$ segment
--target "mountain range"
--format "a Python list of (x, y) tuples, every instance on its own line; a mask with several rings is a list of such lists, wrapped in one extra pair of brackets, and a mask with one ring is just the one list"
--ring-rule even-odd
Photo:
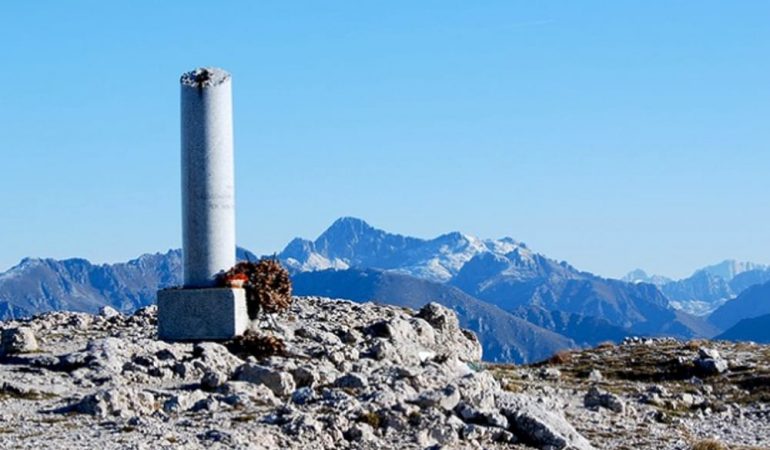
[(410, 276), (455, 287), (473, 297), (494, 305), (510, 313), (522, 306), (532, 306), (601, 319), (630, 333), (656, 334), (663, 332), (683, 337), (707, 335), (715, 331), (705, 323), (689, 317), (683, 320), (656, 286), (606, 279), (576, 269), (567, 263), (554, 260), (530, 250), (524, 243), (508, 237), (494, 240), (483, 240), (457, 232), (445, 234), (433, 239), (421, 239), (393, 234), (374, 228), (362, 220), (348, 217), (337, 220), (314, 241), (296, 238), (278, 256), (295, 274), (330, 269), (376, 269)]
[(485, 361), (510, 361), (517, 362), (542, 360), (561, 350), (578, 347), (570, 338), (536, 325), (468, 295), (456, 288), (402, 274), (370, 269), (346, 269), (303, 272), (293, 276), (293, 288), (296, 295), (321, 295), (334, 298), (343, 298), (361, 302), (374, 301), (417, 309), (433, 300), (455, 310), (462, 326), (475, 332), (482, 343)]
[(719, 263), (699, 269), (687, 278), (676, 280), (656, 275), (648, 275), (641, 269), (634, 270), (624, 277), (624, 281), (635, 283), (648, 283), (656, 285), (670, 301), (671, 305), (680, 310), (699, 316), (705, 316), (711, 313), (752, 286), (770, 281), (770, 266), (748, 262), (744, 262), (733, 260), (726, 260)]
[[(457, 232), (448, 233), (429, 240), (404, 236), (377, 229), (360, 219), (340, 218), (314, 240), (295, 238), (277, 256), (290, 271), (297, 295), (318, 295), (347, 298), (357, 301), (375, 301), (416, 308), (430, 301), (437, 301), (455, 309), (463, 325), (480, 335), (487, 360), (524, 362), (542, 359), (558, 350), (621, 340), (630, 334), (667, 335), (683, 338), (710, 337), (746, 316), (739, 312), (730, 316), (730, 308), (724, 310), (725, 321), (711, 316), (706, 320), (674, 308), (666, 292), (674, 292), (671, 280), (661, 282), (662, 278), (616, 280), (599, 277), (531, 250), (526, 244), (508, 237), (485, 240)], [(158, 289), (178, 285), (181, 279), (181, 251), (145, 255), (125, 263), (96, 265), (82, 259), (53, 260), (27, 258), (0, 276), (0, 318), (8, 319), (59, 309), (94, 312), (101, 306), (109, 305), (125, 312), (153, 303)], [(713, 267), (695, 274), (699, 277), (717, 277), (733, 289), (764, 278), (765, 266)], [(256, 259), (257, 255), (238, 248), (238, 259)], [(755, 302), (739, 298), (722, 306)]]

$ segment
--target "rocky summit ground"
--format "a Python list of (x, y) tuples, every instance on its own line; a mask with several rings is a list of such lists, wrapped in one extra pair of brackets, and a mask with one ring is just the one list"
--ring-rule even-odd
[(548, 409), (561, 411), (569, 422), (596, 447), (618, 449), (692, 449), (697, 450), (770, 449), (770, 346), (757, 344), (708, 341), (679, 341), (672, 339), (627, 338), (620, 346), (608, 343), (589, 350), (559, 353), (544, 363), (521, 367), (499, 365), (487, 367), (507, 391), (525, 394), (547, 405)]
[(266, 357), (236, 343), (167, 343), (156, 340), (156, 310), (151, 306), (126, 317), (108, 308), (98, 315), (62, 312), (49, 313), (27, 320), (0, 323), (0, 448), (113, 448), (372, 449), (462, 449), (720, 448), (720, 441), (740, 449), (770, 447), (770, 349), (755, 345), (639, 339), (580, 352), (561, 354), (540, 365), (517, 367), (480, 364), (481, 347), (473, 334), (460, 329), (455, 313), (435, 303), (416, 311), (390, 306), (299, 296), (285, 314), (254, 327), (286, 344), (282, 354)]

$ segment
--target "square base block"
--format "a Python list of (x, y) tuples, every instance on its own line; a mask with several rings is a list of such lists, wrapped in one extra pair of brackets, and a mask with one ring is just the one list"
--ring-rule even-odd
[(240, 288), (205, 288), (203, 289), (168, 289), (159, 291), (157, 296), (158, 306), (158, 335), (160, 339), (168, 341), (222, 340), (231, 339), (244, 333), (250, 322), (248, 315), (244, 290)]

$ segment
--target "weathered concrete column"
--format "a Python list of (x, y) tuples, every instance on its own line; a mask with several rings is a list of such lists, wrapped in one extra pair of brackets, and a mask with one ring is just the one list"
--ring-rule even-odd
[(230, 269), (235, 263), (235, 246), (234, 175), (231, 75), (223, 70), (215, 68), (201, 68), (184, 74), (181, 78), (181, 145), (183, 240), (183, 270), (184, 288), (213, 287), (216, 273)]
[(230, 74), (220, 69), (203, 68), (184, 74), (181, 79), (181, 149), (183, 216), (183, 288), (164, 289), (158, 292), (158, 338), (171, 341), (226, 340), (244, 333), (249, 323), (245, 292), (242, 288), (215, 287), (215, 275), (232, 267), (235, 261), (234, 182), (232, 106)]

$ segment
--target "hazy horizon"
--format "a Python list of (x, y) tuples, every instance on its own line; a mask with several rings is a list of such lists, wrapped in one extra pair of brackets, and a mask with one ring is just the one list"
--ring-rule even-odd
[(770, 4), (761, 1), (610, 4), (595, 1), (538, 3), (392, 2), (380, 5), (349, 3), (230, 2), (226, 4), (133, 2), (130, 6), (84, 1), (0, 4), (0, 55), (8, 68), (0, 73), (0, 111), (4, 209), (0, 225), (0, 272), (26, 257), (83, 257), (96, 262), (115, 262), (181, 245), (179, 159), (179, 75), (197, 66), (220, 66), (233, 73), (238, 244), (257, 253), (274, 253), (296, 236), (313, 239), (340, 216), (355, 216), (387, 231), (426, 239), (454, 230), (482, 238), (511, 237), (548, 256), (605, 277), (619, 277), (636, 268), (674, 278), (688, 277), (695, 269), (727, 259), (770, 263), (770, 239), (768, 197), (770, 74)]

